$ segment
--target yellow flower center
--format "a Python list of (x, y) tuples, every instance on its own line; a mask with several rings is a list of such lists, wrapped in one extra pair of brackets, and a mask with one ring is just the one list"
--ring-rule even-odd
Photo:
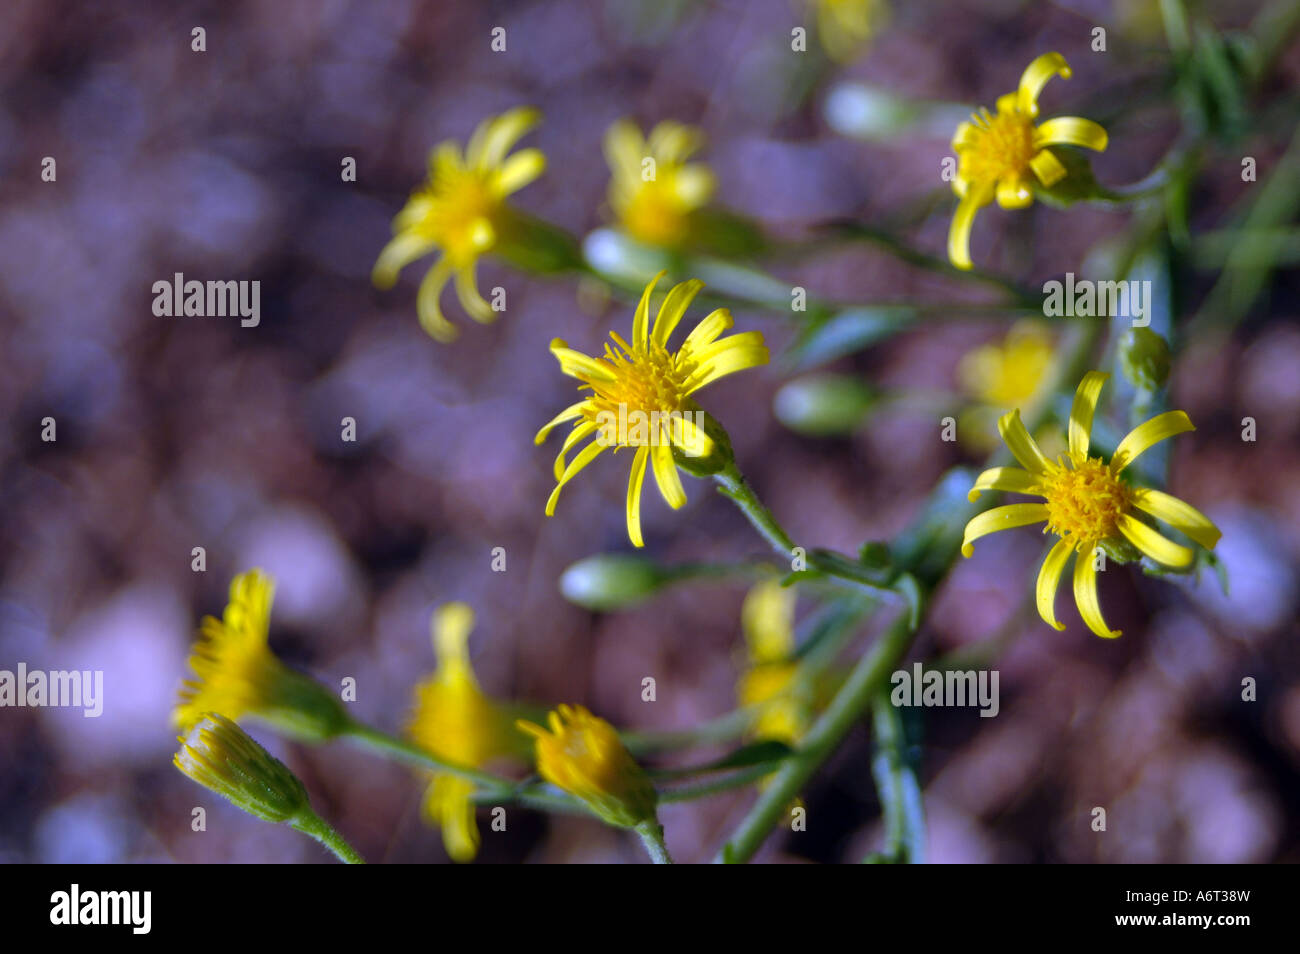
[(1117, 520), (1131, 508), (1131, 490), (1101, 458), (1080, 459), (1067, 455), (1043, 479), (1043, 491), (1048, 512), (1048, 529), (1062, 538), (1072, 538), (1080, 552), (1096, 546), (1098, 542), (1118, 535)]
[(453, 262), (459, 265), (469, 264), (490, 245), (493, 237), (491, 219), (500, 203), (490, 181), (490, 174), (467, 169), (459, 169), (452, 172), (445, 171), (425, 193), (430, 203), (426, 217), (416, 229), (435, 239), (445, 250)]
[(628, 204), (622, 216), (625, 227), (634, 238), (653, 245), (674, 245), (686, 237), (686, 210), (677, 195), (670, 170), (662, 170), (663, 179), (642, 183)]
[(979, 134), (961, 153), (961, 176), (969, 181), (984, 184), (992, 184), (1002, 180), (1021, 178), (1028, 174), (1030, 161), (1038, 151), (1034, 142), (1034, 126), (1029, 118), (1017, 110), (1005, 111), (1000, 109), (995, 116), (985, 109), (971, 117)]
[[(616, 333), (610, 333), (617, 346), (606, 345), (604, 357), (616, 376), (614, 381), (591, 381), (593, 395), (584, 408), (584, 415), (593, 420), (600, 420), (602, 414), (613, 414), (616, 421), (621, 415), (644, 415), (649, 423), (649, 415), (686, 411), (689, 402), (686, 392), (688, 380), (695, 369), (695, 362), (668, 351), (664, 346), (652, 341), (646, 351), (635, 351)], [(643, 442), (635, 440), (629, 443), (638, 444)]]

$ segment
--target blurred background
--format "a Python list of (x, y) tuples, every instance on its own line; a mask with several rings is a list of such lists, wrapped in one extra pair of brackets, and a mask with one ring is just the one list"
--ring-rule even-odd
[[(581, 236), (611, 221), (601, 137), (618, 117), (699, 125), (722, 205), (792, 243), (827, 221), (908, 222), (910, 244), (942, 260), (953, 199), (938, 175), (954, 127), (830, 114), (831, 98), (868, 87), (927, 102), (989, 107), (1039, 52), (1060, 50), (1075, 72), (1044, 92), (1044, 112), (1097, 117), (1112, 143), (1092, 164), (1104, 184), (1139, 182), (1187, 129), (1186, 89), (1173, 81), (1157, 2), (897, 2), (869, 41), (828, 59), (812, 30), (806, 56), (791, 54), (791, 30), (818, 16), (799, 0), (522, 2), (309, 0), (86, 4), (9, 0), (0, 24), (0, 669), (103, 669), (106, 701), (98, 720), (73, 709), (0, 708), (0, 859), (9, 862), (325, 862), (317, 844), (244, 815), (185, 780), (169, 763), (177, 742), (169, 718), (199, 617), (221, 612), (232, 575), (259, 565), (279, 580), (270, 637), (282, 659), (332, 685), (354, 676), (358, 717), (397, 732), (409, 713), (415, 681), (432, 668), (431, 608), (453, 598), (475, 607), (474, 663), (484, 689), (498, 698), (581, 703), (624, 728), (686, 728), (732, 710), (742, 661), (741, 582), (676, 586), (636, 609), (598, 615), (567, 602), (556, 583), (565, 566), (597, 552), (629, 552), (623, 512), (627, 464), (602, 458), (568, 488), (553, 519), (543, 516), (555, 446), (534, 447), (536, 428), (574, 399), (546, 346), (556, 335), (589, 352), (630, 323), (631, 304), (572, 277), (533, 278), (490, 258), (479, 266), (479, 287), (508, 289), (508, 311), (491, 327), (468, 322), (449, 293), (443, 306), (462, 334), (450, 347), (429, 340), (415, 318), (416, 265), (387, 293), (371, 287), (370, 270), (435, 143), (466, 139), (480, 119), (521, 103), (540, 107), (545, 122), (524, 141), (548, 155), (547, 174), (512, 198), (515, 205)], [(1212, 578), (1155, 580), (1130, 569), (1104, 574), (1101, 601), (1121, 640), (1097, 640), (1068, 607), (1062, 634), (1023, 610), (1043, 545), (1032, 532), (992, 536), (941, 585), (913, 658), (946, 653), (1001, 635), (1001, 714), (927, 709), (916, 732), (934, 862), (1256, 862), (1300, 860), (1300, 658), (1296, 623), (1300, 536), (1300, 333), (1294, 237), (1251, 265), (1254, 294), (1210, 298), (1258, 190), (1276, 187), (1269, 228), (1294, 229), (1296, 183), (1265, 186), (1294, 134), (1300, 59), (1288, 33), (1269, 32), (1269, 60), (1228, 134), (1207, 138), (1185, 216), (1190, 230), (1218, 231), (1218, 244), (1172, 268), (1178, 341), (1169, 397), (1198, 427), (1172, 443), (1171, 489), (1219, 523), (1230, 596)], [(747, 477), (797, 540), (847, 551), (899, 532), (947, 468), (980, 463), (986, 449), (938, 440), (939, 418), (968, 410), (958, 370), (963, 355), (1005, 336), (1011, 319), (990, 310), (916, 325), (824, 366), (900, 399), (833, 436), (798, 434), (774, 415), (772, 398), (794, 372), (781, 361), (710, 387), (702, 403), (728, 427)], [(421, 777), (347, 745), (301, 747), (253, 730), (305, 780), (316, 807), (372, 861), (444, 862), (441, 836), (420, 821)], [(1035, 207), (1025, 212), (982, 211), (971, 243), (977, 263), (1036, 289), (1138, 227), (1129, 209)], [(769, 273), (826, 301), (990, 302), (981, 286), (848, 240), (762, 261)], [(880, 822), (863, 725), (805, 791), (809, 831), (774, 834), (761, 861), (857, 861), (880, 841)], [(687, 479), (688, 506), (674, 513), (646, 488), (646, 554), (667, 564), (764, 555), (752, 528), (706, 484)], [(484, 829), (481, 862), (642, 861), (636, 842), (594, 822), (511, 809), (508, 834)], [(178, 272), (191, 279), (261, 280), (261, 321), (154, 317), (152, 285)], [(680, 861), (707, 860), (754, 797), (745, 790), (662, 809), (668, 845)], [(738, 330), (762, 329), (778, 358), (798, 333), (789, 313), (734, 305)], [(1291, 5), (1232, 1), (1195, 8), (1227, 36)], [(208, 806), (207, 832), (190, 831), (192, 806)], [(1260, 182), (1241, 181), (1244, 155), (1257, 159)], [(1096, 805), (1108, 806), (1108, 832), (1089, 828)], [(644, 676), (657, 678), (657, 702), (640, 701)], [(357, 442), (340, 441), (341, 418), (355, 418)], [(1258, 702), (1240, 700), (1244, 677), (1257, 680)], [(505, 547), (507, 571), (490, 572), (494, 547)], [(193, 27), (206, 29), (206, 53), (190, 49)], [(43, 158), (57, 159), (57, 181), (41, 181)], [(495, 26), (506, 28), (507, 51), (489, 48)], [(1243, 417), (1257, 420), (1257, 441), (1241, 440)], [(207, 550), (206, 572), (190, 569), (196, 546)], [(44, 417), (57, 421), (57, 441), (41, 440)], [(347, 156), (356, 158), (356, 182), (339, 176)]]

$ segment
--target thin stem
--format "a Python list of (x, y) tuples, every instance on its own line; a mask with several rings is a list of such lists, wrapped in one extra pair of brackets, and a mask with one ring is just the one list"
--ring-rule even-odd
[(341, 861), (346, 864), (366, 864), (364, 858), (331, 826), (320, 817), (309, 809), (305, 814), (297, 817), (289, 822), (291, 827), (315, 839), (327, 848)]
[(885, 824), (884, 860), (915, 864), (924, 862), (925, 828), (921, 791), (916, 777), (907, 760), (905, 734), (900, 716), (890, 699), (890, 690), (883, 685), (875, 691), (872, 701), (872, 719), (877, 749), (872, 766)]
[(760, 534), (784, 560), (789, 561), (797, 547), (769, 510), (763, 505), (733, 461), (725, 469), (714, 475), (721, 493), (733, 500)]
[(867, 654), (858, 661), (845, 683), (803, 739), (799, 750), (778, 770), (715, 860), (726, 863), (742, 863), (748, 861), (763, 843), (790, 803), (820, 765), (836, 748), (870, 703), (874, 692), (881, 686), (910, 645), (915, 632), (907, 614), (903, 614), (885, 632)]
[(656, 864), (674, 864), (663, 839), (663, 827), (655, 820), (651, 819), (638, 824), (634, 829), (640, 838), (652, 862)]
[(751, 767), (716, 779), (670, 788), (660, 789), (659, 800), (663, 802), (675, 802), (688, 801), (747, 786), (769, 775), (774, 771), (770, 764)]

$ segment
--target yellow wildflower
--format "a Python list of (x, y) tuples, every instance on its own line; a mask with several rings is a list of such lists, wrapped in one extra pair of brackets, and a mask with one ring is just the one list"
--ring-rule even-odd
[[(471, 768), (479, 768), (487, 761), (510, 750), (513, 735), (505, 715), (482, 693), (468, 658), (468, 638), (474, 624), (473, 610), (461, 602), (443, 604), (434, 614), (432, 624), (433, 641), (438, 662), (437, 670), (416, 688), (414, 712), (408, 726), (408, 733), (418, 745), (445, 761)], [(475, 790), (474, 782), (444, 773), (434, 773), (422, 809), (427, 820), (442, 829), (447, 854), (455, 861), (472, 861), (480, 842), (472, 797)]]
[(806, 731), (809, 713), (807, 701), (796, 692), (795, 679), (798, 664), (792, 659), (795, 649), (793, 620), (797, 594), (793, 587), (782, 587), (777, 580), (766, 580), (754, 586), (747, 595), (742, 608), (742, 626), (747, 642), (750, 667), (742, 676), (736, 689), (741, 706), (756, 708), (751, 730), (756, 739), (795, 743)]
[[(687, 501), (676, 467), (691, 465), (676, 458), (675, 451), (690, 459), (713, 460), (720, 454), (729, 454), (725, 435), (691, 398), (696, 391), (731, 373), (766, 363), (770, 356), (759, 331), (720, 337), (734, 322), (726, 308), (714, 310), (693, 329), (674, 353), (667, 342), (703, 283), (694, 279), (674, 286), (664, 298), (652, 327), (649, 321), (650, 298), (662, 272), (647, 285), (634, 314), (631, 345), (614, 331), (602, 357), (594, 358), (570, 349), (564, 340), (554, 338), (550, 347), (564, 373), (578, 379), (591, 394), (561, 412), (541, 429), (534, 440), (540, 445), (555, 425), (577, 419), (553, 466), (557, 484), (547, 503), (545, 514), (553, 515), (562, 487), (606, 448), (635, 447), (627, 498), (628, 535), (635, 547), (643, 546), (640, 519), (641, 489), (648, 462), (665, 501), (676, 510)], [(595, 437), (566, 465), (566, 454), (587, 437)]]
[(256, 716), (297, 737), (313, 740), (329, 738), (344, 730), (349, 720), (338, 699), (323, 686), (286, 668), (271, 652), (268, 642), (269, 620), (275, 581), (257, 568), (237, 576), (231, 583), (229, 601), (221, 620), (205, 617), (188, 663), (198, 678), (184, 681), (173, 717), (178, 726), (188, 731), (207, 713), (217, 713), (235, 721), (247, 714)]
[(548, 714), (549, 729), (524, 720), (516, 722), (519, 729), (535, 738), (537, 769), (544, 779), (580, 799), (605, 821), (621, 827), (632, 827), (655, 818), (657, 795), (649, 778), (628, 752), (614, 727), (582, 707), (561, 705)]
[(1001, 342), (991, 343), (974, 349), (963, 356), (957, 368), (958, 379), (965, 390), (980, 401), (1004, 410), (1028, 405), (1037, 397), (1052, 365), (1054, 357), (1053, 338), (1038, 322), (1025, 321), (1016, 323)]
[(505, 198), (539, 177), (545, 168), (545, 156), (534, 147), (506, 156), (512, 146), (541, 120), (539, 111), (521, 106), (479, 123), (463, 152), (455, 141), (442, 142), (430, 153), (428, 182), (413, 194), (393, 223), (394, 236), (381, 252), (371, 275), (375, 286), (387, 289), (394, 284), (402, 268), (436, 248), (442, 252), (421, 283), (416, 300), (421, 324), (432, 337), (443, 342), (453, 339), (458, 331), (442, 314), (440, 298), (446, 283), (454, 277), (456, 292), (463, 309), (477, 322), (492, 322), (496, 313), (478, 291), (474, 269), (479, 258), (494, 248), (510, 214)]
[(614, 122), (605, 135), (604, 149), (612, 174), (608, 198), (624, 230), (638, 241), (657, 246), (677, 246), (688, 236), (691, 214), (710, 200), (715, 187), (714, 175), (705, 164), (685, 162), (703, 143), (699, 130), (673, 121), (664, 121), (655, 126), (647, 140), (632, 121), (625, 119)]
[(1138, 456), (1162, 439), (1194, 429), (1185, 411), (1168, 411), (1134, 428), (1120, 442), (1109, 462), (1089, 455), (1092, 422), (1098, 398), (1108, 375), (1098, 372), (1086, 373), (1076, 392), (1068, 427), (1068, 452), (1053, 462), (1045, 457), (1014, 410), (1002, 417), (998, 426), (1004, 441), (1023, 468), (999, 467), (984, 471), (968, 495), (974, 502), (983, 490), (1000, 490), (1043, 497), (1044, 503), (1016, 503), (995, 508), (975, 516), (965, 527), (962, 551), (967, 558), (973, 554), (972, 541), (993, 532), (1046, 521), (1046, 529), (1060, 538), (1047, 555), (1037, 579), (1037, 608), (1043, 620), (1060, 631), (1065, 627), (1055, 618), (1054, 599), (1060, 578), (1071, 553), (1076, 553), (1073, 581), (1074, 596), (1083, 621), (1100, 637), (1117, 637), (1121, 632), (1109, 630), (1102, 616), (1097, 593), (1094, 551), (1099, 546), (1131, 547), (1160, 564), (1177, 569), (1191, 565), (1194, 552), (1168, 539), (1135, 514), (1137, 510), (1166, 522), (1206, 549), (1215, 547), (1221, 533), (1203, 514), (1178, 498), (1153, 489), (1132, 486), (1121, 475)]
[(880, 0), (811, 0), (816, 13), (818, 39), (829, 57), (838, 61), (845, 61), (853, 57), (880, 30), (888, 16), (888, 7)]
[(1033, 121), (1039, 112), (1038, 94), (1053, 76), (1071, 77), (1071, 69), (1059, 53), (1046, 53), (1035, 59), (1022, 74), (1018, 90), (997, 99), (995, 115), (984, 109), (958, 126), (952, 144), (959, 157), (959, 167), (952, 185), (960, 200), (949, 231), (948, 252), (953, 265), (966, 270), (973, 266), (969, 254), (970, 231), (977, 211), (995, 199), (1003, 209), (1027, 208), (1033, 201), (1033, 180), (1048, 188), (1066, 176), (1066, 169), (1048, 146), (1069, 144), (1103, 152), (1108, 142), (1107, 132), (1095, 122), (1077, 117), (1058, 117), (1035, 126)]

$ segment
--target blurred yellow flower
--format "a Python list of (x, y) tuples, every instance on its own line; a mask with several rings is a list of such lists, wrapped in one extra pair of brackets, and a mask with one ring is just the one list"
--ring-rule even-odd
[(1099, 546), (1131, 547), (1160, 564), (1177, 569), (1191, 565), (1194, 552), (1171, 541), (1134, 514), (1137, 510), (1166, 522), (1206, 549), (1214, 548), (1221, 533), (1203, 514), (1178, 498), (1156, 490), (1132, 486), (1121, 475), (1138, 456), (1162, 439), (1194, 429), (1185, 411), (1164, 412), (1133, 429), (1119, 444), (1109, 463), (1089, 455), (1092, 422), (1099, 395), (1108, 375), (1098, 372), (1086, 373), (1076, 392), (1068, 427), (1069, 451), (1054, 462), (1047, 459), (1021, 423), (1018, 410), (1011, 411), (999, 420), (1001, 436), (1023, 468), (997, 467), (982, 472), (968, 496), (974, 502), (983, 490), (998, 490), (1043, 497), (1044, 503), (1017, 503), (994, 508), (975, 516), (965, 527), (962, 551), (967, 558), (973, 554), (972, 541), (993, 532), (1046, 521), (1046, 529), (1060, 538), (1047, 555), (1038, 576), (1036, 592), (1039, 615), (1058, 631), (1065, 627), (1055, 619), (1055, 594), (1069, 555), (1076, 553), (1073, 578), (1074, 597), (1082, 618), (1092, 631), (1103, 638), (1120, 636), (1105, 624), (1098, 600), (1094, 551)]
[(655, 818), (657, 795), (649, 778), (628, 752), (614, 727), (582, 707), (561, 705), (548, 714), (548, 728), (523, 720), (517, 722), (518, 729), (535, 738), (537, 769), (544, 779), (583, 801), (603, 820), (620, 827), (632, 827)]
[(738, 700), (743, 707), (755, 707), (751, 730), (755, 739), (780, 741), (793, 745), (807, 729), (810, 712), (808, 700), (799, 693), (795, 680), (798, 665), (795, 661), (794, 614), (797, 595), (793, 587), (782, 587), (777, 580), (765, 580), (755, 585), (747, 595), (742, 608), (742, 626), (747, 643), (750, 667), (742, 676), (737, 686)]
[[(488, 760), (511, 751), (514, 736), (506, 715), (481, 692), (468, 657), (468, 638), (474, 624), (474, 613), (468, 605), (454, 601), (439, 607), (432, 617), (432, 635), (438, 663), (436, 671), (415, 689), (415, 707), (406, 731), (415, 742), (434, 756), (465, 767), (479, 768)], [(473, 860), (480, 842), (472, 797), (476, 787), (472, 781), (444, 773), (434, 773), (423, 803), (424, 818), (442, 829), (445, 847), (450, 858), (459, 862)]]
[(349, 720), (340, 702), (329, 690), (309, 678), (286, 668), (271, 652), (268, 643), (269, 620), (274, 590), (274, 580), (258, 568), (236, 576), (230, 586), (229, 601), (221, 620), (205, 616), (188, 663), (197, 678), (184, 680), (172, 718), (176, 725), (188, 732), (206, 713), (215, 713), (236, 721), (247, 714), (260, 718), (295, 737), (316, 741), (331, 738), (345, 729)]
[[(614, 331), (602, 357), (594, 358), (570, 349), (562, 339), (553, 339), (551, 349), (564, 373), (578, 379), (591, 394), (562, 411), (539, 431), (534, 441), (540, 445), (554, 426), (577, 419), (553, 465), (557, 484), (546, 505), (546, 515), (553, 515), (562, 487), (607, 448), (635, 447), (627, 498), (627, 523), (630, 542), (643, 547), (640, 517), (641, 491), (648, 462), (665, 501), (676, 510), (687, 500), (677, 470), (676, 451), (690, 458), (703, 459), (720, 452), (725, 433), (707, 433), (713, 425), (690, 396), (712, 382), (738, 371), (767, 363), (770, 354), (757, 330), (720, 338), (734, 323), (727, 309), (715, 309), (692, 330), (675, 353), (668, 348), (668, 340), (704, 283), (693, 279), (674, 286), (664, 298), (652, 327), (649, 321), (650, 299), (662, 271), (647, 285), (634, 314), (631, 345)], [(595, 437), (567, 465), (566, 454), (587, 437)]]
[(978, 400), (1004, 411), (1016, 407), (1024, 408), (1035, 400), (1048, 377), (1054, 358), (1054, 337), (1037, 322), (1025, 321), (1016, 323), (1001, 342), (987, 344), (974, 349), (962, 357), (957, 370), (958, 379), (963, 389)]
[(454, 277), (456, 292), (464, 310), (478, 322), (491, 322), (497, 314), (479, 292), (475, 274), (477, 260), (495, 247), (509, 211), (504, 199), (537, 178), (545, 170), (545, 156), (534, 147), (506, 156), (512, 146), (541, 120), (539, 111), (521, 106), (479, 123), (463, 152), (455, 141), (445, 141), (430, 153), (428, 182), (413, 194), (393, 222), (394, 236), (381, 252), (372, 272), (373, 283), (382, 290), (392, 286), (404, 266), (436, 249), (442, 253), (424, 277), (417, 295), (417, 310), (422, 326), (436, 341), (452, 341), (458, 331), (444, 316), (439, 302), (444, 286)]
[(680, 244), (688, 237), (691, 214), (710, 200), (715, 188), (714, 176), (706, 164), (685, 162), (702, 146), (702, 137), (697, 129), (672, 121), (664, 121), (655, 126), (647, 140), (633, 121), (623, 119), (614, 123), (605, 134), (604, 150), (612, 175), (609, 191), (609, 201), (623, 229), (634, 238), (650, 245), (672, 247)]
[(949, 231), (948, 254), (955, 267), (970, 269), (969, 236), (977, 211), (995, 199), (1005, 209), (1025, 208), (1033, 203), (1033, 180), (1049, 188), (1066, 176), (1066, 169), (1048, 146), (1069, 144), (1103, 152), (1108, 144), (1107, 132), (1095, 122), (1077, 117), (1058, 117), (1035, 126), (1033, 121), (1039, 112), (1038, 95), (1052, 76), (1071, 77), (1071, 69), (1059, 53), (1046, 53), (1035, 59), (1022, 74), (1018, 90), (997, 99), (995, 115), (984, 109), (959, 125), (951, 145), (959, 155), (959, 166), (952, 185), (960, 200)]
[(173, 758), (173, 764), (192, 780), (227, 799), (242, 810), (271, 823), (289, 822), (310, 811), (308, 797), (301, 781), (281, 762), (272, 756), (230, 719), (215, 713), (206, 713), (180, 740), (181, 746)]
[(833, 59), (842, 62), (850, 59), (862, 49), (872, 37), (880, 31), (888, 17), (889, 9), (882, 0), (810, 0), (816, 14), (818, 39), (828, 55)]

